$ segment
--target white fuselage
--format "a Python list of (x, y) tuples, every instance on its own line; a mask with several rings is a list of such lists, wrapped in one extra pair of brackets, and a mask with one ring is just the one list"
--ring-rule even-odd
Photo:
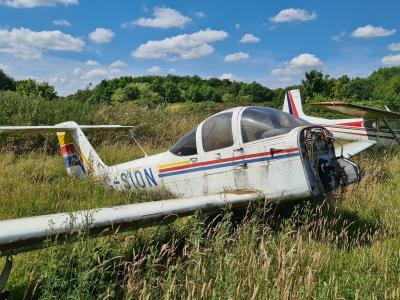
[[(231, 191), (256, 191), (262, 193), (267, 200), (276, 201), (307, 197), (313, 195), (320, 195), (322, 191), (332, 189), (323, 187), (317, 170), (316, 161), (321, 160), (331, 165), (335, 165), (335, 157), (333, 144), (322, 141), (323, 146), (313, 145), (319, 148), (312, 152), (318, 156), (310, 160), (305, 154), (306, 152), (304, 142), (300, 141), (300, 136), (308, 126), (295, 127), (286, 133), (245, 143), (242, 134), (240, 121), (245, 107), (240, 107), (227, 111), (232, 114), (232, 124), (233, 145), (211, 151), (204, 151), (202, 136), (202, 131), (205, 120), (197, 127), (195, 135), (196, 137), (197, 153), (193, 155), (176, 155), (169, 151), (103, 169), (100, 174), (94, 174), (102, 178), (107, 185), (118, 190), (153, 189), (164, 189), (174, 194), (184, 197), (190, 197), (216, 194)], [(334, 179), (330, 184), (335, 185)]]
[(299, 128), (285, 135), (249, 143), (244, 147), (237, 138), (237, 145), (208, 153), (202, 153), (184, 158), (175, 155), (168, 151), (111, 167), (106, 170), (108, 184), (117, 190), (144, 189), (152, 189), (163, 188), (173, 193), (184, 197), (214, 194), (235, 190), (252, 190), (261, 191), (269, 200), (277, 200), (284, 198), (306, 197), (311, 195), (311, 191), (299, 152), (298, 137)]

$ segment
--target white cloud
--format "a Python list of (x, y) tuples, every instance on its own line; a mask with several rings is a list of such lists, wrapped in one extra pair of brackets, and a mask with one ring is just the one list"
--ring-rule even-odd
[(59, 26), (65, 26), (67, 27), (71, 26), (70, 22), (64, 19), (57, 19), (59, 20), (54, 20), (53, 23), (54, 25)]
[(68, 80), (65, 76), (61, 75), (55, 75), (53, 76), (52, 76), (48, 78), (48, 82), (53, 85), (56, 84), (64, 84), (68, 82)]
[(238, 23), (235, 24), (235, 29), (238, 30), (241, 28), (241, 25)]
[(183, 15), (177, 10), (166, 7), (155, 7), (153, 11), (153, 18), (140, 18), (135, 21), (126, 23), (123, 24), (130, 25), (136, 25), (144, 27), (166, 28), (170, 28), (175, 27), (184, 28), (192, 19)]
[(230, 54), (226, 56), (225, 55), (224, 61), (229, 62), (233, 62), (235, 61), (248, 59), (251, 56), (247, 53), (242, 52), (238, 52), (236, 53)]
[(174, 68), (171, 68), (168, 70), (168, 74), (174, 74), (178, 71)]
[(118, 60), (114, 61), (111, 65), (110, 63), (110, 66), (115, 68), (116, 67), (122, 67), (126, 66), (126, 63), (120, 60)]
[(400, 65), (400, 54), (398, 55), (389, 55), (382, 58), (381, 63), (387, 65)]
[(235, 77), (232, 73), (223, 73), (222, 75), (218, 77), (218, 78), (222, 80), (226, 79), (230, 81), (234, 81), (236, 79), (236, 75)]
[(388, 50), (393, 51), (400, 51), (400, 43), (393, 43), (388, 46)]
[(87, 72), (80, 77), (83, 80), (88, 80), (93, 79), (99, 77), (104, 77), (109, 73), (106, 70), (98, 68), (94, 69), (92, 69)]
[(73, 74), (74, 76), (78, 76), (82, 75), (82, 70), (80, 68), (76, 68), (73, 70)]
[(370, 24), (367, 25), (363, 27), (359, 27), (351, 33), (352, 37), (357, 38), (364, 38), (366, 39), (380, 37), (384, 37), (392, 35), (396, 32), (396, 29), (393, 29), (389, 30), (382, 27), (376, 27)]
[(62, 33), (61, 31), (43, 31), (37, 32), (25, 28), (5, 30), (0, 29), (0, 52), (7, 53), (15, 57), (25, 59), (41, 59), (43, 51), (47, 50), (60, 51), (71, 51), (78, 52), (82, 50), (85, 44), (80, 38), (76, 38), (70, 35)]
[(96, 30), (90, 33), (89, 36), (90, 40), (91, 40), (96, 43), (99, 44), (107, 43), (111, 41), (115, 34), (114, 32), (108, 29), (102, 28), (96, 28)]
[(276, 16), (269, 18), (269, 20), (275, 23), (292, 22), (299, 22), (310, 21), (316, 19), (318, 15), (314, 11), (310, 13), (307, 10), (295, 8), (289, 8), (287, 9), (281, 10)]
[(244, 34), (239, 42), (242, 43), (256, 43), (260, 42), (260, 38), (259, 38), (256, 36), (255, 35), (246, 33), (247, 34)]
[(0, 70), (4, 70), (3, 71), (8, 69), (8, 65), (2, 64), (0, 64)]
[(331, 37), (331, 40), (335, 42), (340, 42), (346, 37), (347, 33), (346, 31), (341, 31), (340, 33)]
[(322, 63), (320, 59), (314, 55), (307, 53), (303, 53), (298, 56), (293, 58), (290, 62), (285, 62), (283, 68), (277, 68), (272, 70), (270, 74), (274, 77), (286, 77), (286, 81), (289, 81), (288, 77), (292, 75), (298, 74), (306, 70), (314, 68), (321, 67)]
[(66, 6), (76, 4), (78, 4), (78, 0), (0, 0), (0, 5), (2, 5), (15, 8), (31, 8), (41, 6), (54, 6), (58, 4), (61, 4)]
[(121, 71), (121, 70), (117, 68), (112, 68), (114, 69), (110, 69), (110, 72), (114, 74), (122, 72)]
[(198, 11), (200, 12), (196, 12), (195, 15), (195, 16), (199, 18), (203, 18), (207, 16), (204, 12)]
[(88, 60), (84, 63), (89, 66), (93, 66), (98, 65), (98, 62), (93, 60)]
[(150, 68), (147, 70), (148, 73), (155, 74), (161, 73), (161, 68), (158, 66), (154, 66)]
[(309, 68), (321, 66), (322, 64), (319, 58), (312, 54), (304, 53), (305, 54), (300, 54), (300, 55), (294, 58), (290, 61), (290, 65), (296, 68)]
[(132, 56), (137, 58), (156, 59), (170, 60), (183, 59), (196, 59), (211, 54), (214, 50), (213, 46), (209, 44), (211, 43), (222, 40), (228, 36), (228, 32), (208, 29), (189, 34), (183, 34), (156, 41), (151, 40), (141, 45), (131, 53)]

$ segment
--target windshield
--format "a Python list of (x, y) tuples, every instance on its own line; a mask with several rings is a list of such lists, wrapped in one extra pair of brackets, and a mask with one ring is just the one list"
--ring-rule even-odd
[(205, 121), (202, 127), (202, 138), (203, 150), (206, 152), (224, 148), (229, 147), (233, 145), (232, 124), (232, 120), (233, 112), (226, 112), (214, 116), (210, 118)]
[(197, 128), (198, 127), (194, 128), (190, 131), (184, 136), (174, 145), (170, 148), (170, 152), (171, 152), (176, 155), (181, 156), (196, 155), (197, 153), (196, 140), (196, 134)]
[(280, 135), (285, 134), (297, 127), (311, 125), (302, 119), (296, 118), (289, 114), (269, 107), (247, 107), (243, 113), (241, 119), (241, 130), (242, 138), (244, 143)]

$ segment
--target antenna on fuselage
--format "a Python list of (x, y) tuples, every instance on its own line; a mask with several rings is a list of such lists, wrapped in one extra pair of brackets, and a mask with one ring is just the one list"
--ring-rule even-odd
[(133, 130), (134, 129), (130, 129), (128, 133), (129, 133), (129, 135), (134, 141), (138, 146), (144, 154), (145, 157), (149, 156), (148, 155), (145, 151), (141, 146), (137, 139), (136, 140), (135, 134)]

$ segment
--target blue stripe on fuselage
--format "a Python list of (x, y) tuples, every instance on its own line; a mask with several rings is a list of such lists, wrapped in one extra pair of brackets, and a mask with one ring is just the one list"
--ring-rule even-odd
[(297, 153), (292, 153), (273, 156), (265, 156), (263, 157), (244, 160), (241, 160), (233, 161), (225, 163), (212, 165), (201, 167), (177, 171), (173, 171), (168, 173), (163, 173), (159, 174), (159, 177), (164, 177), (177, 175), (189, 173), (194, 172), (207, 170), (226, 167), (233, 166), (245, 163), (249, 164), (250, 163), (260, 162), (265, 161), (279, 159), (284, 159), (286, 158), (299, 156), (299, 152), (295, 152)]

